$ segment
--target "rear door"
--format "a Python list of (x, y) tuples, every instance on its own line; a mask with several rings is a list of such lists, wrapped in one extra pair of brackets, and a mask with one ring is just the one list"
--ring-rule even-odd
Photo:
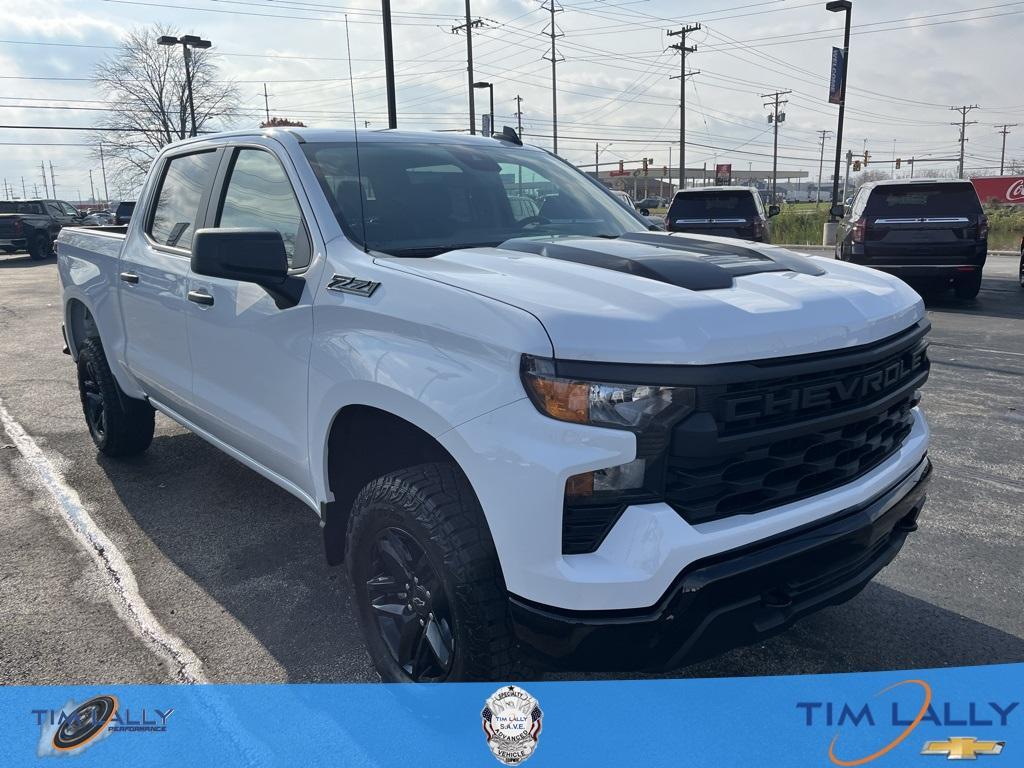
[(864, 251), (871, 263), (916, 264), (966, 263), (974, 258), (980, 241), (979, 230), (982, 210), (974, 187), (968, 182), (958, 183), (941, 182), (932, 184), (880, 185), (873, 190), (859, 216), (865, 220)]
[[(309, 490), (307, 427), (307, 387), (312, 334), (312, 285), (308, 284), (297, 306), (280, 309), (263, 288), (254, 284), (193, 274), (189, 278), (190, 296), (203, 298), (187, 307), (197, 425), (299, 487)], [(210, 203), (210, 226), (275, 229), (283, 235), (293, 274), (307, 274), (314, 253), (312, 216), (288, 159), (276, 156), (276, 142), (258, 140), (228, 150), (220, 172), (215, 196)]]
[(191, 404), (192, 378), (185, 310), (192, 239), (196, 230), (202, 226), (221, 151), (211, 148), (164, 157), (155, 189), (149, 191), (149, 202), (145, 209), (145, 218), (126, 240), (119, 270), (120, 300), (127, 342), (125, 353), (128, 368), (143, 385), (148, 394), (191, 420), (196, 416)]

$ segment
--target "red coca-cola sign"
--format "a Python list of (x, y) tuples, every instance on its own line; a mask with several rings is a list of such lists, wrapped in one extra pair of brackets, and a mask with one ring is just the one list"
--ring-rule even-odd
[(980, 198), (983, 203), (995, 202), (999, 203), (1024, 205), (1024, 176), (1001, 176), (999, 177), (978, 177), (971, 180)]

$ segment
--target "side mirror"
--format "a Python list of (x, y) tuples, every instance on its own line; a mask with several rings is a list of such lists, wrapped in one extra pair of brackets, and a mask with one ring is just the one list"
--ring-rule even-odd
[(779, 215), (781, 211), (780, 205), (770, 205), (768, 209), (768, 217), (770, 218)]
[(639, 212), (641, 216), (649, 216), (651, 211), (647, 208), (641, 208)]
[(196, 231), (192, 244), (191, 269), (195, 274), (257, 284), (264, 288), (275, 300), (276, 305), (282, 309), (297, 305), (305, 282), (299, 277), (289, 275), (286, 251), (281, 233), (277, 231), (245, 228), (209, 228)]
[(845, 206), (838, 203), (830, 207), (830, 216), (834, 219), (838, 220), (844, 218), (845, 214)]

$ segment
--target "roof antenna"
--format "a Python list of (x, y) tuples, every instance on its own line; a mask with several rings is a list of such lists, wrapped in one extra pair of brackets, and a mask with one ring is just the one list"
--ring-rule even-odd
[(348, 18), (345, 13), (345, 22), (346, 42), (352, 111), (352, 115), (355, 143), (355, 150), (359, 191), (359, 200), (363, 247), (365, 253), (370, 253), (367, 241), (365, 209), (364, 203), (365, 197), (361, 169), (357, 122), (356, 115), (356, 104), (354, 92), (354, 84)]

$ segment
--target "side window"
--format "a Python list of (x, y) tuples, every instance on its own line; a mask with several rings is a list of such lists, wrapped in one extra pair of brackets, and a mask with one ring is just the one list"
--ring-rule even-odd
[(65, 215), (74, 217), (78, 215), (79, 211), (69, 204), (62, 201), (58, 203), (58, 204), (62, 210)]
[(290, 268), (306, 267), (310, 260), (310, 245), (299, 206), (292, 186), (278, 159), (269, 152), (257, 149), (242, 148), (237, 151), (228, 179), (217, 223), (218, 227), (239, 227), (277, 230), (282, 234)]
[(152, 219), (148, 232), (157, 243), (168, 246), (190, 249), (193, 238), (201, 200), (211, 184), (217, 164), (217, 155), (214, 150), (173, 157), (168, 162), (156, 201)]
[(58, 204), (54, 203), (46, 202), (46, 213), (54, 217), (63, 217), (64, 215)]
[(851, 208), (851, 213), (850, 215), (852, 219), (859, 219), (862, 215), (866, 207), (867, 200), (870, 192), (862, 189), (857, 195)]

